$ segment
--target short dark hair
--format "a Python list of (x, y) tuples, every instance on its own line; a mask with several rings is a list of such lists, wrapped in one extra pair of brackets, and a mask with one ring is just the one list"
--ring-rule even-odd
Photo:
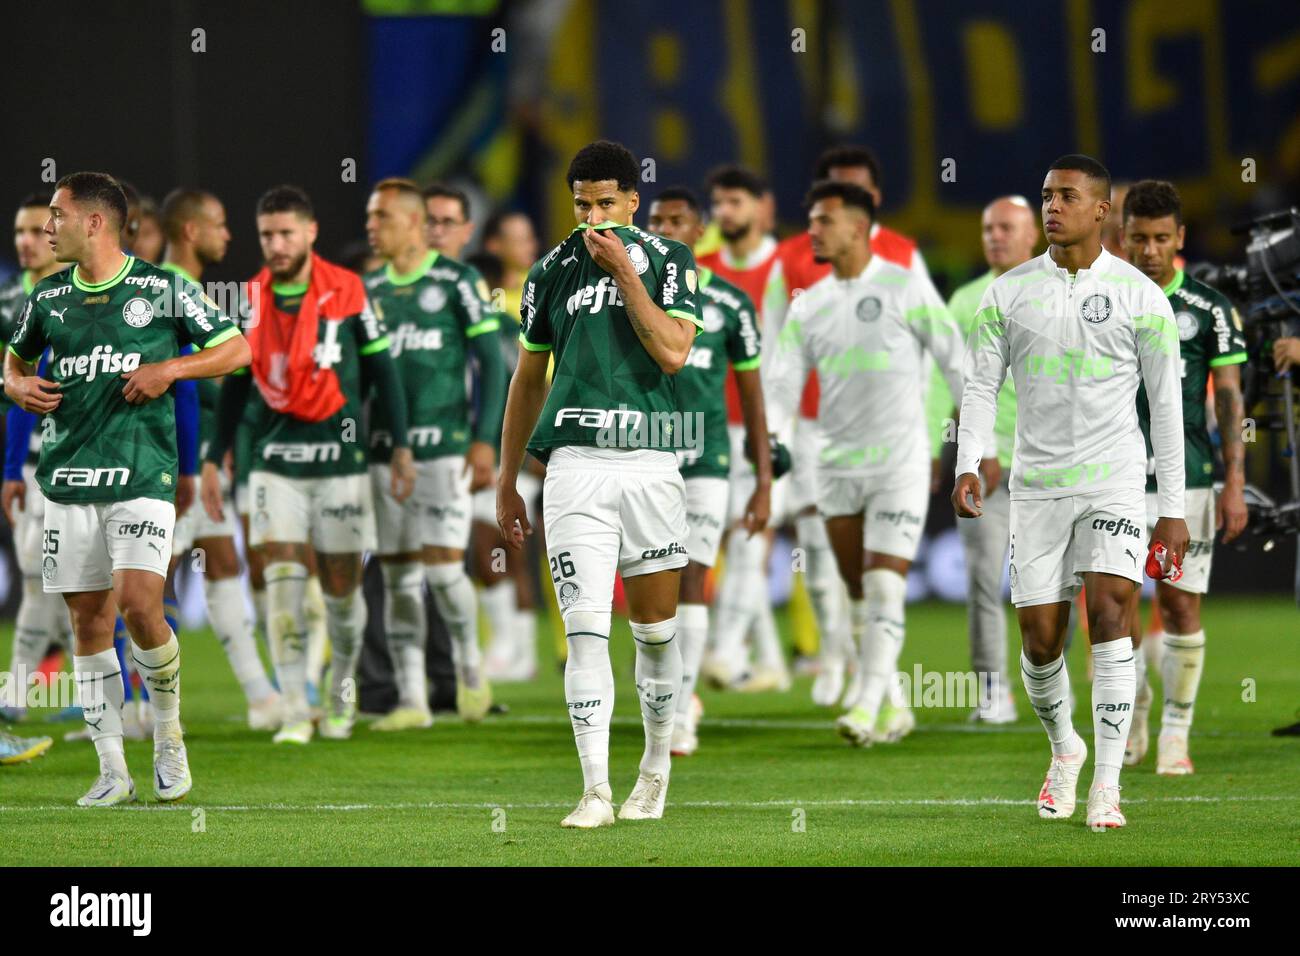
[(197, 218), (201, 213), (203, 204), (209, 199), (215, 199), (212, 193), (197, 188), (181, 187), (171, 191), (164, 199), (161, 208), (161, 220), (165, 236), (170, 241), (175, 241), (180, 238), (182, 230), (185, 224)]
[(698, 198), (692, 190), (684, 186), (676, 185), (664, 188), (655, 196), (652, 202), (667, 201), (682, 201), (697, 215), (701, 214), (701, 206)]
[(116, 179), (107, 173), (86, 171), (73, 173), (65, 176), (57, 182), (55, 190), (66, 189), (77, 202), (99, 206), (111, 214), (119, 231), (125, 226), (128, 212), (127, 198), (122, 187)]
[(315, 219), (312, 203), (307, 193), (300, 187), (288, 183), (272, 187), (262, 194), (257, 203), (256, 215), (286, 212), (293, 212), (310, 221)]
[(1069, 170), (1082, 172), (1089, 177), (1104, 185), (1103, 194), (1109, 199), (1111, 188), (1111, 178), (1109, 172), (1105, 166), (1097, 160), (1084, 154), (1067, 154), (1060, 157), (1050, 165), (1049, 170)]
[(854, 183), (824, 179), (814, 183), (805, 197), (804, 204), (806, 210), (810, 210), (817, 201), (830, 198), (840, 198), (844, 205), (860, 209), (874, 222), (876, 214), (876, 207), (871, 194), (864, 188)]
[(817, 180), (828, 179), (832, 168), (865, 168), (870, 172), (872, 181), (877, 188), (881, 188), (881, 172), (878, 158), (869, 147), (857, 145), (842, 145), (829, 148), (822, 152), (816, 163), (814, 174)]
[(460, 204), (463, 218), (468, 222), (471, 218), (471, 209), (468, 195), (463, 191), (457, 188), (441, 182), (435, 182), (423, 188), (422, 195), (425, 200), (433, 198), (448, 198), (456, 200)]
[(742, 166), (733, 164), (715, 168), (708, 176), (706, 185), (709, 192), (717, 188), (728, 189), (742, 189), (757, 198), (762, 197), (768, 188), (764, 179), (755, 172)]
[(1132, 217), (1157, 218), (1172, 216), (1177, 226), (1183, 226), (1181, 199), (1174, 185), (1167, 181), (1147, 179), (1134, 184), (1130, 187), (1123, 204), (1121, 221), (1125, 223)]
[(42, 192), (33, 192), (24, 197), (17, 206), (17, 210), (38, 207), (48, 207), (52, 197), (50, 193)]
[(598, 182), (613, 179), (620, 191), (628, 191), (636, 188), (640, 178), (640, 167), (632, 152), (620, 143), (604, 140), (599, 140), (582, 147), (574, 156), (567, 170), (566, 181), (571, 190), (576, 181)]
[(481, 234), (482, 242), (498, 237), (502, 231), (505, 222), (509, 219), (516, 217), (522, 217), (527, 221), (528, 217), (525, 212), (515, 209), (505, 209), (494, 212), (484, 223)]

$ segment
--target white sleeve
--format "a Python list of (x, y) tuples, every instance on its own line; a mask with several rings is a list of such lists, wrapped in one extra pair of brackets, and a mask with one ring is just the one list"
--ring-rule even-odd
[(767, 338), (767, 327), (764, 332), (764, 342), (768, 355), (761, 368), (761, 377), (769, 432), (783, 442), (789, 442), (807, 376), (808, 367), (805, 353), (803, 311), (797, 304), (790, 312), (778, 334), (772, 339)]
[(1176, 324), (1169, 301), (1153, 284), (1145, 302), (1145, 313), (1134, 318), (1137, 355), (1141, 377), (1146, 389), (1150, 412), (1150, 436), (1155, 462), (1160, 517), (1183, 518), (1185, 482), (1184, 440), (1180, 370), (1180, 347)]
[(995, 290), (992, 286), (984, 292), (967, 345), (963, 370), (964, 384), (961, 400), (955, 475), (977, 473), (979, 464), (985, 452), (996, 447), (994, 436), (997, 399), (1009, 367), (1009, 351), (1006, 320), (997, 302)]
[(965, 350), (960, 329), (943, 300), (929, 279), (914, 273), (910, 279), (905, 317), (908, 327), (935, 361), (949, 388), (954, 404), (960, 404), (963, 388), (963, 365)]

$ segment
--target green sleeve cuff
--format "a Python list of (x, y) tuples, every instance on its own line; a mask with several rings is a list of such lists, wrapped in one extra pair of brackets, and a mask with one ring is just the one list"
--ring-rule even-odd
[(523, 345), (526, 350), (536, 352), (543, 351), (547, 351), (551, 349), (550, 344), (536, 344), (531, 342), (526, 339), (522, 332), (519, 337), (519, 342)]
[(500, 327), (500, 323), (498, 319), (494, 317), (479, 322), (466, 328), (466, 338), (472, 338), (490, 332), (497, 331)]
[(731, 364), (734, 371), (739, 372), (750, 371), (759, 368), (761, 363), (761, 356)]
[(703, 325), (702, 320), (692, 313), (684, 310), (673, 309), (666, 312), (667, 315), (685, 320), (691, 322), (696, 328), (696, 335), (703, 331)]
[(1209, 365), (1211, 368), (1235, 364), (1240, 364), (1246, 362), (1248, 357), (1246, 352), (1238, 352), (1220, 356), (1210, 360)]
[(207, 349), (215, 347), (241, 334), (237, 327), (230, 327), (216, 334), (207, 341), (201, 348)]
[(390, 338), (386, 335), (361, 347), (360, 352), (360, 356), (368, 356), (383, 351), (389, 350), (390, 346)]

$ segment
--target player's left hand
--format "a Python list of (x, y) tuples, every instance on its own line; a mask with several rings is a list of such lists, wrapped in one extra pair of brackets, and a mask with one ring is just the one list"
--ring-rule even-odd
[(758, 485), (751, 495), (746, 505), (742, 524), (751, 538), (765, 529), (770, 517), (770, 485)]
[(495, 451), (491, 445), (485, 442), (475, 441), (470, 444), (465, 456), (465, 468), (463, 473), (471, 473), (470, 492), (474, 493), (490, 486), (494, 481)]
[(1243, 487), (1238, 482), (1230, 482), (1225, 485), (1216, 502), (1216, 529), (1223, 529), (1223, 542), (1228, 543), (1238, 536), (1246, 527), (1248, 520), (1248, 511), (1245, 503)]
[(194, 476), (181, 474), (176, 487), (175, 506), (176, 519), (180, 519), (194, 503), (196, 495)]
[(632, 270), (631, 261), (623, 244), (617, 236), (606, 230), (589, 228), (582, 231), (583, 240), (589, 253), (597, 264), (617, 280), (624, 273)]
[(395, 448), (390, 459), (391, 478), (390, 483), (390, 491), (394, 499), (399, 503), (404, 502), (413, 493), (416, 480), (416, 472), (412, 452), (409, 447)]
[(128, 381), (122, 393), (130, 404), (139, 405), (158, 398), (174, 383), (175, 377), (168, 362), (143, 364), (131, 372), (123, 373), (121, 377)]
[(1181, 518), (1159, 517), (1152, 534), (1152, 540), (1162, 542), (1167, 550), (1162, 570), (1167, 576), (1175, 563), (1181, 565), (1190, 540), (1190, 534), (1185, 520)]

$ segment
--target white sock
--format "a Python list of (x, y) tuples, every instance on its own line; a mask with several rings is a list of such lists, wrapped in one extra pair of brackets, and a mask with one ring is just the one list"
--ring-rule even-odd
[(875, 569), (864, 572), (863, 579), (866, 620), (860, 662), (863, 671), (862, 694), (856, 706), (866, 709), (873, 721), (893, 681), (904, 638), (904, 623), (906, 582), (902, 575), (887, 569)]
[(670, 750), (677, 698), (681, 690), (683, 664), (679, 646), (676, 641), (677, 622), (676, 617), (655, 623), (631, 623), (636, 651), (635, 677), (641, 707), (646, 747), (639, 767), (643, 773), (668, 775), (670, 768)]
[(310, 715), (306, 692), (307, 676), (307, 646), (308, 640), (305, 604), (308, 577), (306, 565), (296, 562), (272, 562), (265, 567), (267, 618), (267, 637), (282, 699), (285, 724), (304, 722)]
[[(849, 599), (848, 603), (849, 633), (848, 641), (849, 649), (857, 658), (859, 670), (859, 674), (865, 674), (865, 670), (861, 670), (867, 646), (866, 634), (868, 618), (868, 606), (865, 599)], [(859, 692), (858, 699), (844, 701), (844, 705), (851, 709), (856, 707), (861, 697), (861, 690), (862, 682), (859, 680)]]
[(1181, 635), (1166, 632), (1164, 636), (1164, 652), (1162, 674), (1164, 700), (1161, 735), (1188, 736), (1192, 722), (1195, 701), (1203, 668), (1205, 644), (1205, 633), (1203, 629), (1191, 634)]
[(394, 669), (399, 698), (399, 707), (429, 710), (425, 664), (426, 621), (424, 610), (424, 578), (422, 565), (418, 562), (393, 562), (381, 561), (380, 566), (384, 584), (384, 598), (383, 615), (386, 638)]
[(1094, 786), (1117, 786), (1130, 727), (1136, 686), (1136, 675), (1131, 637), (1123, 637), (1116, 640), (1093, 645), (1094, 676), (1092, 696), (1094, 724)]
[(90, 729), (102, 772), (111, 771), (125, 778), (129, 778), (123, 750), (122, 712), (124, 697), (123, 677), (115, 650), (111, 647), (104, 651), (90, 655), (73, 657), (74, 673), (77, 689), (77, 699), (83, 709), (83, 718)]
[(464, 681), (471, 689), (479, 686), (480, 655), (477, 621), (477, 594), (461, 562), (426, 564), (424, 569), (437, 609), (447, 628), (452, 642), (458, 679)]
[(537, 666), (537, 646), (536, 635), (537, 613), (535, 608), (516, 608), (513, 615), (514, 647), (517, 662), (522, 660), (521, 671), (535, 671)]
[(50, 610), (55, 607), (50, 598), (62, 605), (62, 597), (57, 594), (44, 594), (41, 577), (26, 577), (22, 578), (22, 592), (15, 622), (11, 657), (9, 681), (5, 685), (7, 692), (0, 704), (22, 711), (26, 709), (26, 691), (29, 684), (25, 682), (38, 668), (45, 650), (58, 638), (58, 620)]
[(822, 517), (815, 515), (803, 515), (796, 520), (797, 538), (806, 555), (805, 585), (815, 616), (819, 633), (819, 647), (821, 660), (842, 660), (845, 654), (843, 643), (846, 608), (846, 592), (837, 567)]
[(355, 674), (362, 647), (367, 615), (365, 598), (361, 587), (357, 586), (350, 595), (339, 597), (324, 595), (328, 633), (332, 653), (331, 664), (331, 714), (342, 715), (351, 712), (356, 701)]
[(1032, 707), (1039, 718), (1050, 740), (1053, 753), (1059, 756), (1066, 756), (1076, 752), (1071, 708), (1069, 675), (1064, 654), (1055, 660), (1039, 666), (1031, 663), (1022, 650), (1020, 660), (1023, 683)]
[(575, 611), (565, 617), (568, 651), (564, 674), (565, 694), (584, 780), (584, 791), (608, 782), (609, 738), (615, 691), (608, 644), (610, 613)]
[(744, 656), (743, 643), (757, 610), (753, 602), (757, 591), (751, 584), (756, 577), (762, 580), (763, 555), (767, 546), (762, 533), (750, 538), (744, 529), (734, 528), (730, 533), (727, 546), (725, 572), (715, 600), (712, 621), (714, 632), (714, 654), (718, 661), (733, 669), (733, 677), (739, 673)]
[(328, 616), (323, 589), (318, 576), (314, 575), (307, 578), (303, 600), (305, 629), (306, 633), (305, 672), (307, 682), (317, 686), (321, 682), (326, 662), (326, 654), (330, 647)]
[(243, 595), (242, 583), (238, 577), (215, 580), (204, 577), (204, 589), (209, 620), (227, 656), (233, 672), (249, 703), (261, 702), (274, 693), (259, 656), (253, 630), (253, 622), (249, 617)]
[(515, 635), (516, 591), (514, 579), (505, 578), (483, 588), (478, 597), (487, 620), (490, 633), (488, 656), (507, 662), (513, 660), (515, 653)]
[(1149, 633), (1143, 638), (1141, 646), (1143, 650), (1145, 661), (1150, 673), (1163, 674), (1164, 640), (1168, 631), (1160, 630)]
[(132, 638), (130, 645), (130, 655), (146, 689), (155, 714), (154, 736), (156, 742), (180, 735), (180, 648), (175, 634), (169, 631), (169, 640), (159, 647), (147, 649), (139, 647)]
[(679, 604), (677, 617), (682, 671), (681, 689), (676, 702), (677, 720), (689, 721), (690, 708), (707, 639), (709, 624), (709, 607), (702, 604)]
[(752, 623), (753, 642), (756, 652), (757, 664), (764, 669), (785, 672), (786, 666), (784, 654), (768, 594), (766, 577), (756, 580), (762, 587), (762, 595), (754, 598), (757, 611)]

